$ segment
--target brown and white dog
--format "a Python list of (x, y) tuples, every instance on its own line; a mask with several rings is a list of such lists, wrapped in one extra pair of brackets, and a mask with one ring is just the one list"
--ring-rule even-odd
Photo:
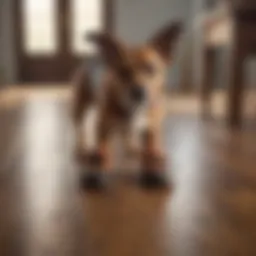
[(106, 70), (100, 91), (95, 94), (94, 86), (86, 69), (82, 68), (77, 72), (74, 82), (74, 103), (73, 116), (76, 128), (76, 134), (77, 148), (79, 152), (84, 151), (86, 140), (83, 136), (83, 120), (84, 116), (91, 105), (96, 103), (98, 110), (98, 121), (96, 129), (97, 143), (97, 149), (93, 159), (98, 163), (101, 169), (108, 168), (109, 141), (114, 131), (121, 131), (127, 144), (130, 144), (132, 138), (134, 119), (136, 118), (139, 107), (144, 106), (144, 114), (147, 119), (147, 125), (141, 150), (143, 167), (147, 169), (154, 169), (154, 165), (161, 156), (161, 127), (164, 114), (164, 88), (167, 68), (172, 59), (174, 47), (181, 32), (181, 24), (177, 22), (173, 22), (162, 29), (143, 46), (134, 48), (129, 48), (121, 41), (108, 34), (102, 33), (92, 35), (90, 39), (97, 45), (105, 64)]

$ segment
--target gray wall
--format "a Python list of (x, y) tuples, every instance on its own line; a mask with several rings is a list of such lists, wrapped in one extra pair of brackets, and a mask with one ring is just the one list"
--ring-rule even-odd
[(13, 0), (0, 0), (0, 84), (2, 80), (2, 87), (4, 83), (5, 84), (8, 84), (15, 83), (16, 79), (16, 56), (14, 48), (13, 22), (12, 15), (12, 6)]
[(190, 15), (191, 11), (191, 0), (116, 0), (117, 4), (116, 9), (116, 30), (117, 34), (125, 40), (132, 43), (140, 43), (144, 41), (157, 30), (167, 22), (171, 20), (181, 19), (182, 20), (187, 21)]

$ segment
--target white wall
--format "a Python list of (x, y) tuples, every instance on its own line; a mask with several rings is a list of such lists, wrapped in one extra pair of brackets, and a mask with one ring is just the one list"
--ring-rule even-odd
[(16, 80), (16, 54), (14, 48), (13, 22), (12, 13), (13, 15), (12, 8), (13, 0), (0, 0), (0, 71), (1, 69), (0, 74), (4, 73), (4, 77), (3, 77), (5, 85), (6, 84), (10, 84), (15, 82)]

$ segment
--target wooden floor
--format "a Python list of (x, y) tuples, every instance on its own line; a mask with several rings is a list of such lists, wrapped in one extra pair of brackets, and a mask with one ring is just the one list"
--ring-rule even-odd
[(168, 175), (173, 184), (171, 189), (162, 191), (146, 191), (121, 175), (114, 179), (105, 193), (97, 194), (87, 193), (79, 189), (77, 167), (72, 156), (72, 131), (68, 111), (68, 96), (65, 91), (54, 91), (24, 92), (22, 97), (11, 97), (0, 106), (0, 121), (1, 125), (0, 146), (0, 256), (35, 256), (39, 255), (58, 256), (166, 256), (256, 256), (256, 130), (250, 126), (240, 131), (229, 131), (219, 122), (203, 121), (197, 116), (188, 102), (186, 108), (182, 103), (182, 111), (172, 111), (165, 126), (166, 140), (166, 148), (168, 155)]

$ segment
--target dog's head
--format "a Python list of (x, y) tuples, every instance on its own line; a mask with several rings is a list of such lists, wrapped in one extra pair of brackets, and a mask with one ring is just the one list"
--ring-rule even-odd
[(114, 75), (117, 86), (116, 90), (118, 91), (121, 100), (124, 104), (128, 102), (135, 105), (143, 102), (148, 97), (154, 97), (154, 95), (160, 86), (164, 84), (166, 70), (172, 59), (174, 47), (181, 32), (182, 28), (181, 24), (177, 22), (173, 22), (166, 26), (157, 33), (145, 44), (139, 47), (128, 47), (118, 39), (106, 33), (91, 34), (90, 39), (98, 46), (100, 53), (103, 57), (104, 61), (111, 70)]

